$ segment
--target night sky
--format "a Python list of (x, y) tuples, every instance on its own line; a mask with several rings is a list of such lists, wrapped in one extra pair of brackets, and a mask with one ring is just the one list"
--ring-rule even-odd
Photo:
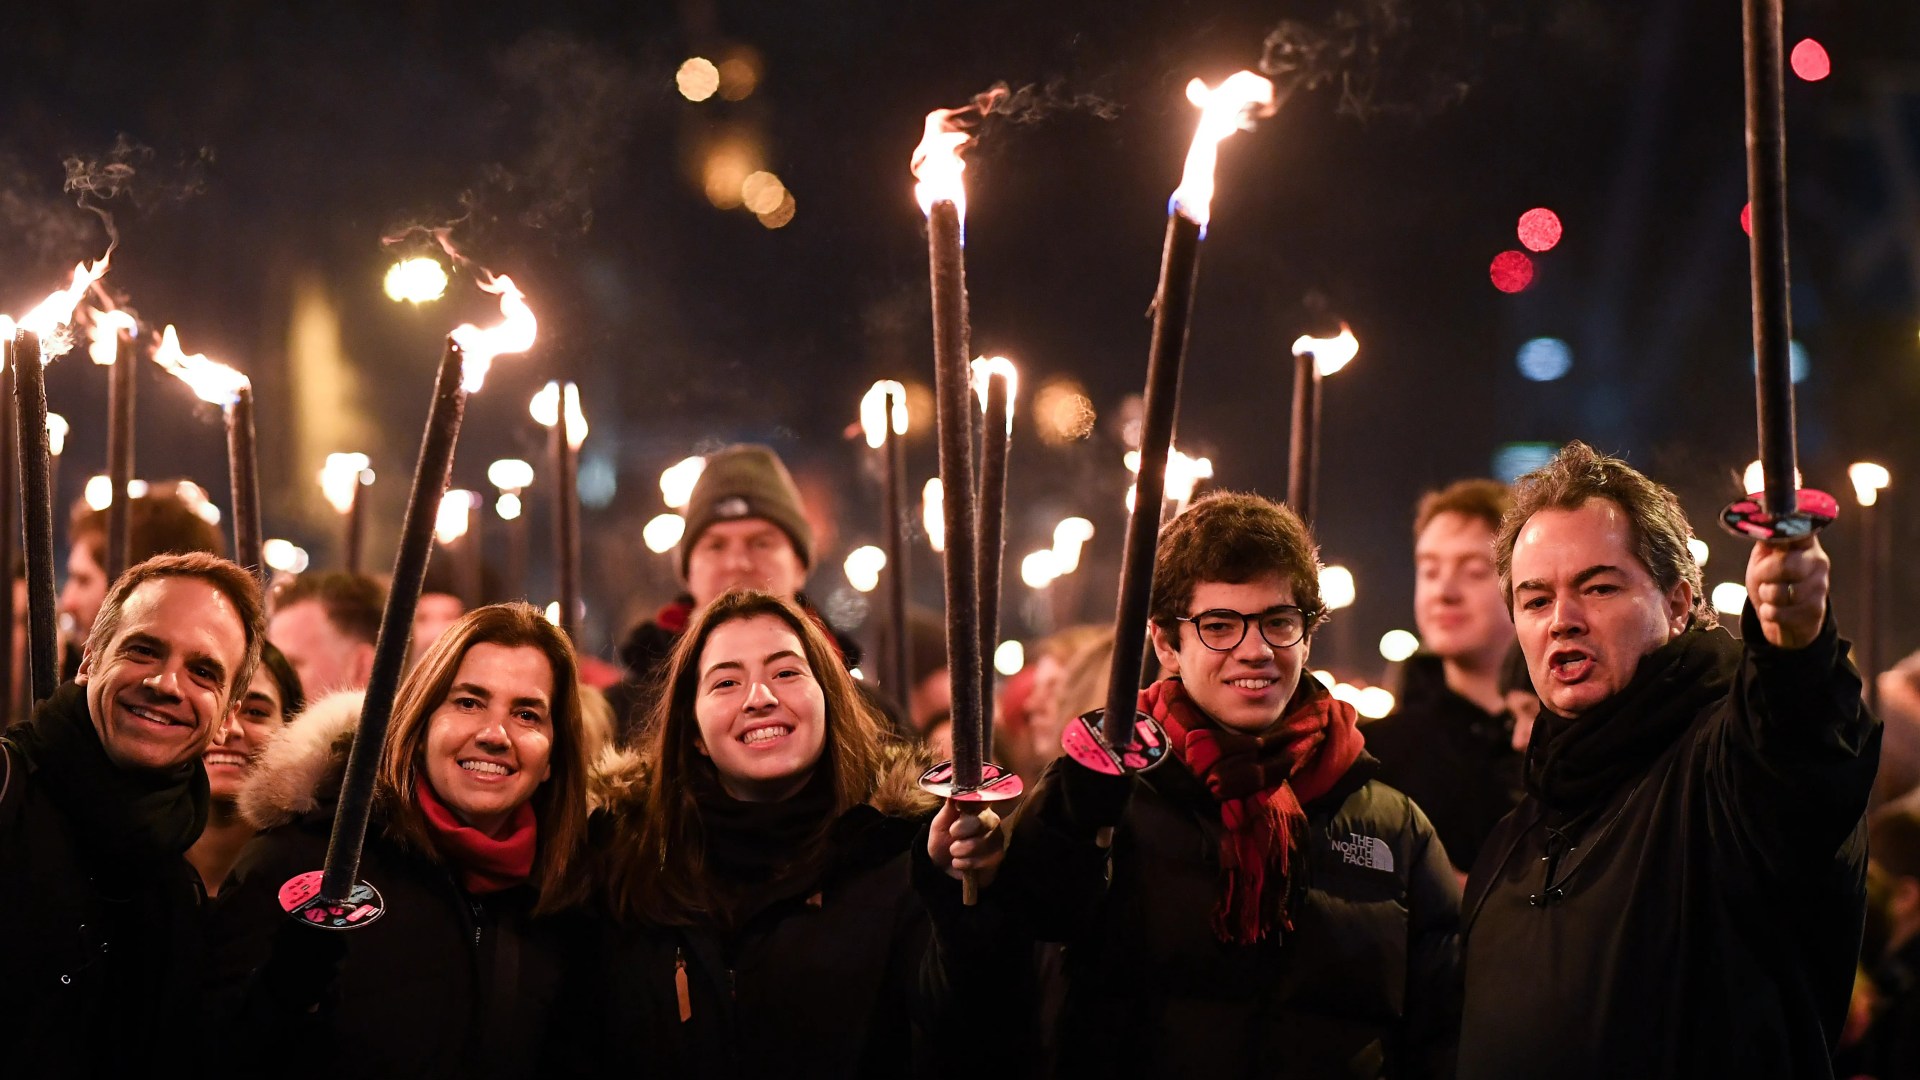
[[(1016, 564), (1071, 513), (1099, 529), (1074, 583), (1086, 619), (1108, 618), (1122, 526), (1121, 405), (1140, 390), (1165, 208), (1194, 124), (1183, 84), (1255, 65), (1283, 19), (1318, 49), (1309, 79), (1272, 119), (1226, 143), (1195, 313), (1176, 444), (1214, 459), (1220, 485), (1284, 497), (1292, 339), (1352, 324), (1360, 358), (1327, 383), (1319, 537), (1327, 560), (1353, 567), (1361, 596), (1314, 657), (1377, 678), (1379, 633), (1411, 622), (1411, 507), (1423, 489), (1490, 471), (1502, 445), (1586, 438), (1678, 489), (1713, 554), (1707, 581), (1739, 580), (1744, 549), (1710, 524), (1754, 452), (1738, 5), (1728, 2), (1377, 0), (1333, 2), (723, 3), (83, 3), (0, 12), (0, 310), (21, 312), (106, 245), (101, 220), (76, 204), (69, 177), (91, 186), (121, 237), (105, 286), (155, 327), (177, 323), (184, 346), (250, 372), (259, 388), (268, 529), (333, 560), (338, 532), (312, 478), (328, 450), (365, 450), (379, 473), (371, 550), (390, 552), (442, 335), (458, 321), (490, 319), (489, 300), (459, 276), (446, 299), (417, 309), (385, 298), (380, 275), (397, 256), (429, 250), (416, 225), (448, 225), (464, 255), (519, 282), (543, 325), (533, 354), (503, 358), (470, 408), (455, 483), (482, 489), (489, 460), (541, 452), (525, 402), (550, 377), (580, 380), (592, 431), (584, 452), (590, 644), (605, 652), (622, 625), (672, 594), (670, 561), (641, 547), (639, 526), (663, 509), (655, 480), (675, 459), (743, 439), (775, 445), (838, 526), (823, 542), (811, 591), (841, 611), (846, 550), (879, 539), (878, 494), (846, 429), (873, 379), (932, 383), (924, 230), (906, 166), (925, 117), (1002, 81), (1045, 104), (1027, 123), (995, 123), (969, 164), (968, 259), (975, 352), (1013, 356), (1023, 369), (1008, 538), (1009, 638), (1034, 632)], [(1816, 37), (1834, 57), (1831, 78), (1787, 85), (1795, 332), (1810, 360), (1800, 391), (1802, 468), (1851, 509), (1845, 464), (1872, 457), (1895, 473), (1884, 508), (1898, 552), (1920, 539), (1909, 501), (1920, 378), (1920, 4), (1789, 2), (1787, 42)], [(140, 475), (194, 477), (227, 503), (218, 415), (155, 366), (140, 375)], [(49, 371), (51, 405), (74, 424), (60, 479), (67, 500), (104, 461), (105, 375), (77, 351)], [(709, 201), (708, 180), (725, 157), (777, 174), (795, 200), (784, 228)], [(1487, 269), (1536, 206), (1556, 210), (1567, 230), (1520, 295), (1495, 290)], [(1044, 446), (1032, 426), (1033, 389), (1066, 378), (1081, 385), (1101, 418), (1086, 441)], [(676, 89), (675, 69), (695, 55), (753, 73), (751, 94), (691, 102)], [(1920, 646), (1919, 577), (1902, 566), (1889, 601), (1888, 659)], [(1521, 343), (1544, 335), (1566, 341), (1574, 363), (1558, 382), (1529, 382), (1514, 364)], [(1854, 606), (1855, 524), (1830, 531), (1841, 620)], [(921, 545), (915, 595), (938, 602), (937, 564)], [(914, 487), (935, 469), (925, 424), (912, 439)], [(530, 498), (537, 552), (549, 526), (538, 483)], [(550, 596), (540, 557), (531, 596)]]

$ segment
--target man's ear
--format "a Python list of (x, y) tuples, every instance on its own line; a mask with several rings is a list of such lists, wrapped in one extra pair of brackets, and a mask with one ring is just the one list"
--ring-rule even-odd
[(369, 680), (376, 650), (374, 645), (363, 643), (356, 646), (354, 660), (355, 684), (363, 685)]
[(82, 655), (75, 680), (77, 685), (86, 685), (90, 678), (93, 655), (90, 644), (82, 647)]
[(1171, 634), (1157, 622), (1150, 623), (1152, 645), (1163, 669), (1173, 676), (1180, 676), (1178, 626)]
[(1682, 577), (1666, 594), (1665, 598), (1668, 608), (1670, 626), (1675, 634), (1684, 632), (1690, 623), (1694, 595), (1692, 585)]

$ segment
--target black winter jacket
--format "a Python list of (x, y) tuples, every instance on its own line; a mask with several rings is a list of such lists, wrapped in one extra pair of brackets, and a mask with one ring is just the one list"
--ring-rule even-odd
[[(940, 1062), (956, 1048), (938, 1039), (967, 1003), (990, 1005), (991, 997), (969, 981), (982, 951), (981, 923), (958, 909), (958, 884), (935, 870), (926, 855), (927, 821), (938, 804), (913, 784), (924, 764), (902, 753), (867, 804), (846, 812), (833, 825), (825, 870), (779, 895), (731, 933), (709, 923), (675, 927), (610, 921), (598, 955), (589, 1059), (608, 1074), (707, 1078), (812, 1077), (840, 1079), (946, 1075)], [(638, 808), (650, 778), (638, 755), (626, 755), (611, 768), (609, 815), (601, 821), (600, 838), (615, 859), (632, 852), (631, 833), (621, 819)], [(944, 946), (933, 943), (934, 918), (947, 928)]]
[[(1860, 686), (1830, 617), (1815, 643), (1791, 652), (1768, 645), (1749, 607), (1740, 644), (1718, 631), (1691, 631), (1646, 661), (1617, 699), (1654, 702), (1653, 707), (1593, 718), (1614, 732), (1689, 694), (1706, 702), (1690, 716), (1675, 709), (1672, 742), (1642, 751), (1649, 759), (1576, 814), (1547, 806), (1537, 787), (1488, 840), (1467, 889), (1467, 977), (1460, 1064), (1462, 1078), (1557, 1078), (1823, 1077), (1848, 1004), (1864, 918), (1864, 814), (1877, 760), (1879, 728), (1861, 705)], [(1528, 755), (1529, 776), (1538, 775), (1555, 726), (1581, 723), (1543, 714)], [(1677, 649), (1699, 650), (1702, 679), (1661, 675)]]
[(1110, 796), (1089, 789), (1113, 782), (1063, 758), (1053, 762), (1022, 806), (1011, 833), (1007, 861), (989, 901), (1018, 906), (1016, 914), (1042, 940), (1063, 942), (1064, 996), (1054, 1072), (1062, 1077), (1418, 1077), (1450, 1075), (1458, 998), (1458, 881), (1424, 813), (1401, 793), (1371, 778), (1378, 764), (1364, 754), (1332, 790), (1307, 805), (1306, 874), (1294, 874), (1293, 930), (1254, 947), (1223, 944), (1209, 924), (1219, 894), (1219, 804), (1177, 760), (1134, 776), (1110, 857), (1093, 842), (1099, 816), (1086, 807)]
[[(268, 829), (249, 844), (212, 906), (209, 928), (210, 1051), (235, 1075), (256, 1072), (267, 1061), (280, 1076), (436, 1078), (532, 1077), (550, 1074), (561, 994), (586, 941), (582, 924), (565, 916), (534, 918), (534, 891), (526, 886), (480, 896), (464, 891), (451, 868), (397, 844), (384, 834), (377, 815), (370, 827), (359, 876), (379, 890), (387, 908), (376, 922), (350, 931), (309, 930), (293, 924), (280, 908), (276, 893), (284, 881), (322, 866), (358, 695), (346, 695), (355, 707), (344, 717), (328, 714), (339, 697), (316, 705), (272, 743), (241, 796), (243, 813)], [(316, 1012), (281, 989), (286, 965), (314, 961), (291, 953), (289, 935), (326, 935), (345, 947)]]
[(1511, 747), (1512, 716), (1487, 713), (1446, 685), (1442, 659), (1428, 655), (1414, 658), (1406, 665), (1399, 711), (1364, 727), (1368, 751), (1381, 761), (1380, 779), (1411, 797), (1431, 819), (1454, 865), (1464, 871), (1472, 866), (1485, 839), (1521, 798), (1521, 754)]
[(178, 776), (127, 776), (110, 763), (91, 724), (83, 689), (68, 683), (38, 709), (34, 719), (11, 728), (0, 741), (0, 1027), (5, 1033), (0, 1073), (10, 1078), (122, 1076), (146, 1067), (153, 1061), (181, 1060), (199, 1036), (193, 1024), (198, 979), (199, 905), (205, 897), (197, 874), (182, 855), (204, 825), (208, 805), (207, 780), (198, 758)]

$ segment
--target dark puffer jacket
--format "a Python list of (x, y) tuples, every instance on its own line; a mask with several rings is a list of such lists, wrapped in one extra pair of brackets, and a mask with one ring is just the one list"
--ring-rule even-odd
[[(827, 864), (818, 875), (783, 892), (731, 933), (713, 925), (669, 926), (611, 923), (606, 931), (591, 994), (600, 1015), (590, 1019), (586, 1057), (607, 1074), (715, 1078), (781, 1077), (874, 1078), (946, 1074), (938, 1063), (954, 1049), (938, 1037), (969, 1003), (991, 1004), (983, 987), (971, 984), (992, 933), (958, 906), (958, 884), (934, 869), (926, 854), (927, 824), (938, 804), (915, 784), (924, 763), (903, 750), (896, 754), (867, 804), (844, 813), (831, 828)], [(652, 781), (645, 761), (629, 753), (606, 770), (607, 811), (600, 838), (614, 859), (637, 849), (631, 821)], [(934, 945), (933, 922), (940, 922), (945, 947)]]
[(1458, 1014), (1459, 888), (1442, 846), (1419, 808), (1399, 792), (1371, 778), (1378, 764), (1364, 754), (1331, 791), (1307, 805), (1306, 875), (1296, 875), (1292, 932), (1252, 947), (1222, 943), (1209, 924), (1219, 893), (1220, 819), (1216, 801), (1190, 772), (1174, 759), (1134, 778), (1110, 857), (1093, 842), (1098, 817), (1087, 808), (1112, 797), (1095, 789), (1114, 783), (1064, 759), (1055, 761), (1030, 794), (1013, 827), (1007, 861), (991, 900), (1013, 906), (1038, 938), (1062, 943), (1063, 1006), (1057, 1030), (1055, 1075), (1354, 1078), (1449, 1076)]
[[(203, 895), (198, 875), (182, 856), (207, 813), (207, 780), (196, 757), (186, 778), (120, 776), (94, 734), (83, 689), (68, 683), (40, 706), (33, 720), (10, 729), (0, 741), (0, 1031), (5, 1031), (0, 1073), (10, 1078), (121, 1076), (156, 1060), (179, 1060), (198, 1036), (192, 1023), (197, 977), (199, 910)], [(162, 843), (148, 828), (176, 834), (177, 843)], [(170, 830), (157, 817), (176, 822)]]
[[(535, 896), (528, 886), (482, 895), (467, 893), (449, 867), (389, 840), (376, 817), (369, 832), (359, 876), (379, 890), (387, 909), (375, 923), (350, 931), (316, 931), (294, 925), (280, 909), (276, 892), (286, 880), (324, 865), (335, 798), (358, 711), (358, 695), (336, 695), (317, 704), (270, 745), (242, 795), (242, 812), (267, 830), (250, 843), (211, 908), (209, 996), (217, 1059), (237, 1075), (261, 1070), (268, 1061), (281, 1076), (486, 1077), (548, 1076), (562, 991), (586, 941), (583, 926), (571, 917), (532, 917)], [(283, 984), (305, 981), (305, 973), (289, 972), (289, 935), (328, 935), (346, 946), (317, 1012), (285, 994)]]

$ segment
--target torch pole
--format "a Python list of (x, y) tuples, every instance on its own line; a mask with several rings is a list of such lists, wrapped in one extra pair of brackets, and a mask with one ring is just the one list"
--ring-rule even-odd
[[(935, 201), (928, 214), (931, 300), (935, 357), (939, 470), (942, 482), (945, 540), (943, 568), (951, 706), (952, 790), (956, 796), (976, 791), (982, 785), (985, 757), (985, 733), (980, 695), (982, 682), (980, 599), (977, 569), (972, 450), (972, 392), (970, 380), (968, 320), (961, 219), (953, 200)], [(963, 903), (971, 904), (977, 901), (977, 886), (971, 871), (963, 875)]]
[[(886, 519), (888, 616), (890, 628), (890, 663), (893, 670), (887, 674), (889, 692), (905, 707), (912, 688), (911, 644), (908, 617), (909, 556), (906, 532), (905, 469), (905, 437), (893, 431), (889, 422), (883, 446), (883, 508)], [(889, 391), (885, 417), (891, 418), (893, 392)]]
[[(4, 604), (7, 645), (0, 649), (0, 728), (16, 718), (14, 655), (12, 632), (15, 621), (14, 565), (18, 557), (20, 541), (18, 486), (19, 482), (18, 451), (14, 409), (0, 407), (0, 566), (5, 573)], [(0, 394), (12, 397), (13, 365), (10, 358), (0, 369)]]
[(527, 589), (525, 584), (528, 557), (527, 516), (523, 502), (520, 514), (505, 523), (508, 543), (507, 575), (508, 579), (508, 596), (515, 599), (525, 599)]
[(34, 702), (43, 701), (55, 691), (58, 679), (55, 576), (50, 479), (51, 452), (46, 426), (47, 408), (44, 367), (38, 334), (22, 330), (15, 334), (11, 367), (15, 374), (14, 394), (20, 463), (29, 610), (29, 661)]
[(134, 473), (134, 412), (136, 388), (136, 345), (131, 334), (121, 333), (117, 340), (115, 361), (110, 370), (109, 381), (108, 472), (111, 494), (106, 513), (107, 536), (105, 570), (108, 583), (115, 581), (129, 567), (131, 514), (127, 489)]
[(1010, 443), (1009, 412), (1011, 407), (1009, 379), (987, 375), (979, 491), (979, 544), (977, 552), (978, 568), (981, 689), (980, 706), (985, 744), (993, 709), (994, 659), (999, 642), (999, 609), (1002, 592), (1006, 487)]
[(1876, 706), (1877, 677), (1880, 671), (1878, 651), (1879, 627), (1880, 622), (1878, 599), (1883, 573), (1882, 568), (1878, 501), (1873, 505), (1861, 505), (1858, 516), (1860, 536), (1861, 580), (1859, 607), (1859, 628), (1856, 634), (1855, 653), (1862, 678), (1863, 702), (1870, 710)]
[(560, 625), (577, 644), (579, 639), (580, 596), (579, 573), (580, 553), (577, 484), (578, 453), (570, 444), (567, 411), (568, 391), (574, 384), (561, 383), (556, 422), (550, 430), (550, 444), (556, 478), (555, 538), (560, 616)]
[(1750, 255), (1753, 333), (1757, 361), (1756, 388), (1759, 452), (1764, 478), (1764, 510), (1779, 518), (1796, 511), (1796, 440), (1790, 358), (1791, 324), (1789, 262), (1787, 241), (1782, 22), (1782, 0), (1743, 0), (1747, 167), (1750, 200)]
[(372, 804), (376, 773), (406, 657), (413, 619), (433, 545), (436, 510), (449, 480), (467, 396), (461, 386), (463, 351), (449, 338), (439, 369), (430, 411), (404, 517), (401, 536), (358, 727), (345, 768), (321, 885), (323, 899), (345, 902), (355, 886)]
[(1302, 520), (1311, 524), (1315, 516), (1315, 486), (1318, 468), (1322, 381), (1314, 353), (1306, 352), (1295, 356), (1289, 461), (1288, 501)]
[(358, 575), (362, 572), (363, 560), (365, 508), (366, 491), (360, 477), (355, 475), (347, 508), (343, 516), (344, 544), (343, 567), (348, 573)]
[(271, 576), (264, 562), (259, 498), (253, 391), (250, 385), (240, 387), (233, 402), (226, 407), (227, 440), (232, 503), (235, 559), (240, 565), (253, 571), (260, 581), (263, 598)]
[(1131, 745), (1137, 702), (1137, 681), (1145, 653), (1158, 525), (1165, 488), (1165, 473), (1178, 407), (1179, 383), (1188, 334), (1191, 303), (1197, 281), (1200, 225), (1177, 210), (1169, 215), (1161, 272), (1156, 295), (1144, 403), (1139, 472), (1124, 545), (1116, 615), (1114, 648), (1101, 736), (1115, 749)]
[(470, 498), (468, 531), (462, 541), (464, 558), (462, 567), (465, 609), (470, 611), (486, 603), (484, 575), (484, 521), (486, 510), (484, 498)]

